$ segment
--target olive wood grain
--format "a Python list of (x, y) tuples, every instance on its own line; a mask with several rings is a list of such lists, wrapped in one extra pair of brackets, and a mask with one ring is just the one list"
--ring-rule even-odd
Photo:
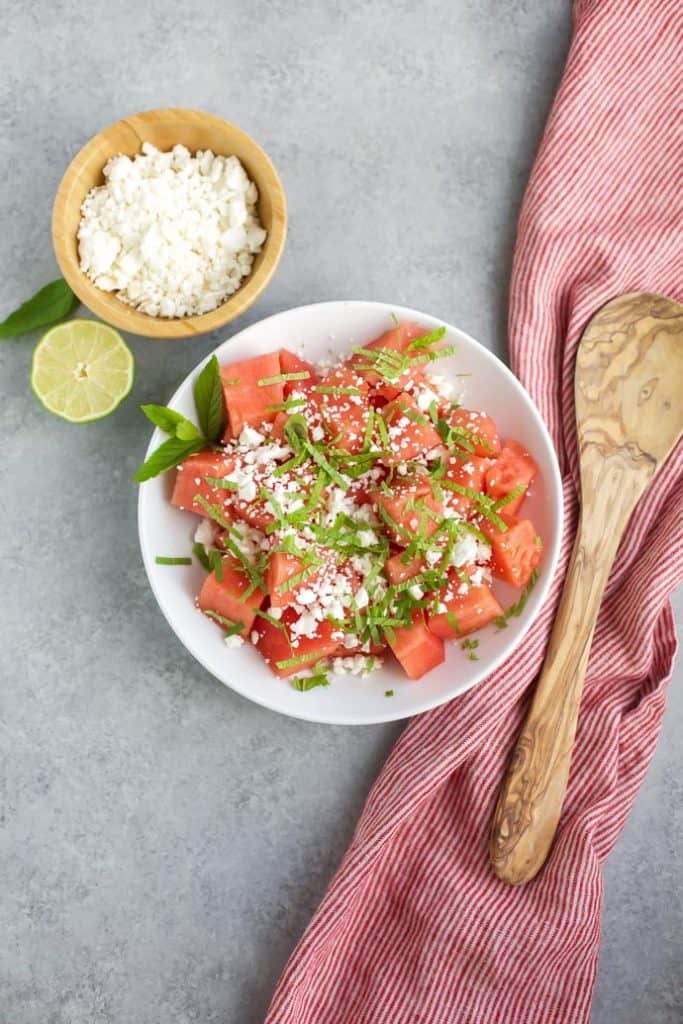
[[(287, 206), (283, 186), (271, 161), (254, 139), (234, 125), (216, 116), (199, 111), (177, 108), (164, 108), (135, 114), (110, 125), (89, 141), (74, 158), (64, 174), (55, 197), (52, 216), (52, 236), (57, 261), (64, 277), (79, 299), (97, 316), (116, 327), (138, 335), (160, 338), (184, 338), (198, 336), (224, 326), (252, 305), (271, 280), (283, 252), (287, 229)], [(174, 319), (150, 316), (123, 303), (114, 292), (106, 292), (97, 287), (80, 268), (77, 239), (83, 201), (90, 189), (103, 184), (103, 167), (110, 158), (120, 153), (133, 157), (140, 152), (143, 141), (165, 151), (181, 143), (191, 151), (211, 149), (215, 154), (238, 157), (258, 191), (258, 212), (267, 237), (249, 275), (239, 289), (217, 308), (205, 314)]]
[(683, 433), (683, 307), (669, 299), (644, 292), (620, 297), (604, 306), (585, 328), (576, 357), (575, 394), (582, 500), (580, 520), (568, 574), (533, 702), (511, 759), (493, 819), (489, 856), (496, 875), (514, 885), (531, 880), (545, 863), (557, 828), (568, 779), (585, 672), (602, 595), (625, 528), (636, 502)]

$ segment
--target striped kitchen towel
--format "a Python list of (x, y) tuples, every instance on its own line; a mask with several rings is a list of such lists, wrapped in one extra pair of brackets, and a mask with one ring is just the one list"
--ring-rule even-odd
[(371, 793), (347, 854), (280, 980), (266, 1024), (579, 1024), (588, 1020), (596, 972), (603, 890), (602, 867), (620, 832), (650, 762), (659, 733), (676, 644), (669, 594), (683, 576), (683, 453), (679, 447), (649, 489), (633, 516), (605, 595), (590, 659), (568, 792), (557, 840), (546, 867), (530, 885), (513, 889), (495, 878), (487, 861), (487, 836), (507, 757), (524, 715), (524, 696), (541, 665), (573, 537), (577, 508), (577, 458), (573, 404), (573, 362), (582, 327), (602, 304), (621, 293), (647, 289), (683, 299), (680, 85), (683, 49), (680, 0), (585, 0), (574, 5), (575, 29), (567, 66), (551, 113), (521, 211), (512, 277), (509, 326), (512, 365), (539, 407), (554, 437), (563, 470), (567, 527), (561, 564), (552, 593), (528, 637), (504, 666), (473, 692), (414, 721), (404, 732)]

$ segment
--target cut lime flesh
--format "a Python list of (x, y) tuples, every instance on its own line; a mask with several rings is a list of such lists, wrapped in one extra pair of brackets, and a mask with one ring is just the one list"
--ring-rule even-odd
[(35, 394), (47, 410), (72, 423), (84, 423), (102, 418), (110, 414), (130, 392), (134, 377), (134, 361), (132, 353), (119, 333), (108, 325), (94, 320), (76, 319), (54, 326), (44, 334), (34, 351), (31, 374), (31, 385)]

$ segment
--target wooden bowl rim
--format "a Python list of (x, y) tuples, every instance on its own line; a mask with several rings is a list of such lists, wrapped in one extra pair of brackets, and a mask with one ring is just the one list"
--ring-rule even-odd
[[(85, 143), (68, 165), (56, 193), (52, 215), (52, 240), (58, 264), (66, 281), (83, 304), (107, 323), (133, 334), (158, 338), (185, 338), (206, 334), (234, 320), (253, 304), (271, 280), (283, 252), (287, 230), (287, 206), (284, 188), (272, 161), (254, 138), (237, 126), (215, 115), (187, 108), (159, 108), (138, 113), (111, 123)], [(214, 310), (202, 315), (171, 319), (150, 316), (126, 305), (113, 294), (100, 289), (82, 272), (77, 258), (67, 241), (71, 233), (65, 225), (75, 202), (79, 209), (87, 190), (79, 190), (79, 184), (84, 168), (88, 167), (99, 152), (103, 140), (109, 142), (112, 134), (123, 129), (136, 135), (141, 146), (145, 140), (140, 134), (140, 127), (163, 122), (192, 121), (211, 125), (217, 130), (239, 139), (245, 149), (250, 151), (260, 179), (259, 194), (267, 190), (272, 205), (272, 217), (260, 263), (235, 293)]]

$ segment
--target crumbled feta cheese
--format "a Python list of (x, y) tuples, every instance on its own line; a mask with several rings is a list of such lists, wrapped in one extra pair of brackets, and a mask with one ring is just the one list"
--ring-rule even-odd
[(233, 634), (225, 637), (224, 642), (226, 647), (231, 648), (240, 648), (244, 643), (244, 639), (241, 635), (237, 634)]
[(332, 671), (336, 674), (349, 674), (364, 677), (368, 675), (372, 672), (382, 667), (382, 660), (378, 658), (369, 658), (363, 655), (356, 655), (352, 657), (335, 657), (332, 662)]
[(80, 267), (100, 289), (117, 292), (119, 299), (149, 315), (174, 318), (202, 314), (216, 308), (237, 289), (251, 271), (253, 260), (267, 238), (256, 213), (257, 191), (237, 157), (216, 156), (210, 151), (199, 151), (194, 158), (182, 144), (165, 153), (146, 142), (134, 159), (120, 154), (111, 158), (103, 169), (105, 184), (92, 189), (83, 201), (78, 236)]
[(424, 596), (424, 592), (422, 588), (418, 584), (414, 584), (407, 589), (411, 597), (415, 600), (421, 600)]
[(464, 565), (475, 561), (477, 553), (477, 540), (473, 535), (468, 533), (458, 539), (453, 548), (451, 556), (451, 564), (456, 567), (460, 567)]
[(213, 544), (215, 533), (215, 528), (212, 520), (207, 518), (203, 518), (197, 527), (194, 534), (194, 541), (205, 546), (209, 546)]
[(239, 437), (239, 444), (247, 448), (252, 449), (256, 448), (264, 444), (265, 440), (265, 436), (261, 433), (248, 425), (245, 425)]

